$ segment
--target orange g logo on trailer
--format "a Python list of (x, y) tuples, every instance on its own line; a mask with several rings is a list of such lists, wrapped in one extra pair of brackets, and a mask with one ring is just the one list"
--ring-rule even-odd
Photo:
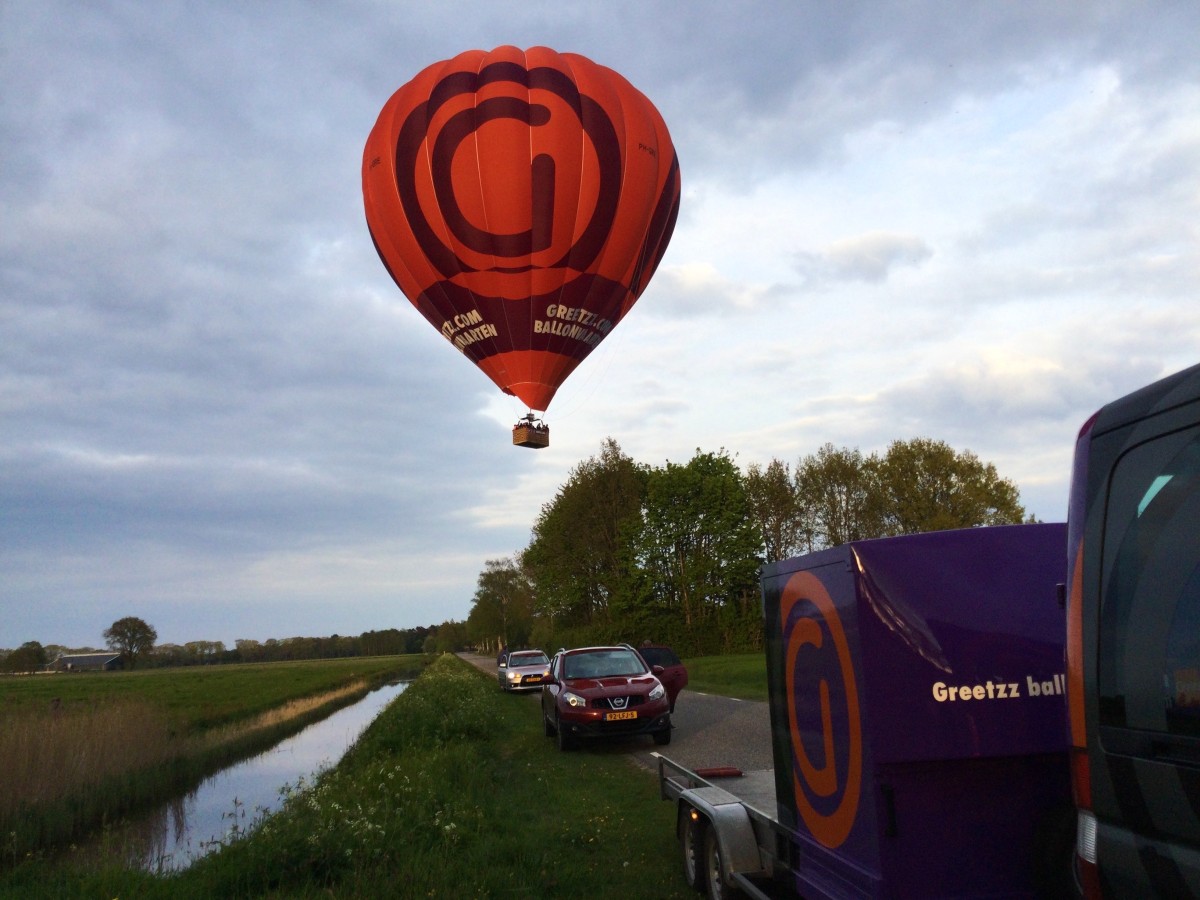
[[(856, 820), (862, 785), (863, 747), (862, 726), (854, 667), (846, 635), (831, 596), (818, 578), (807, 571), (794, 574), (785, 585), (780, 604), (780, 619), (785, 648), (787, 707), (794, 758), (793, 783), (797, 811), (815, 839), (827, 848), (836, 848), (846, 840)], [(797, 684), (797, 663), (801, 653), (831, 652), (837, 663), (833, 670), (841, 683), (832, 685), (826, 677), (819, 677), (816, 684)], [(819, 705), (821, 754), (814, 762), (803, 742), (804, 725), (798, 717), (798, 699), (816, 696)], [(813, 608), (798, 611), (793, 621), (792, 614), (799, 603)]]

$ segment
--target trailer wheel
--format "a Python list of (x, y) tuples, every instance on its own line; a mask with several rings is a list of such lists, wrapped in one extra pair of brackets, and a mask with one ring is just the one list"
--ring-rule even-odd
[(704, 871), (707, 884), (708, 897), (712, 900), (733, 900), (742, 896), (742, 891), (725, 883), (723, 876), (723, 865), (717, 833), (715, 828), (704, 828)]
[(707, 889), (704, 869), (704, 834), (706, 830), (706, 821), (699, 813), (690, 807), (685, 807), (682, 812), (682, 820), (680, 832), (685, 880), (688, 886), (701, 894)]

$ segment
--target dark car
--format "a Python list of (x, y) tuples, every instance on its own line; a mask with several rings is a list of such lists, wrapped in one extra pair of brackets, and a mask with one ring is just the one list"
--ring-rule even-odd
[(650, 734), (657, 745), (668, 745), (671, 738), (670, 703), (666, 689), (641, 656), (629, 646), (607, 646), (560, 650), (551, 661), (550, 675), (543, 688), (541, 703), (546, 736), (556, 736), (560, 750), (570, 750), (579, 739), (623, 737)]
[(673, 714), (678, 694), (688, 685), (688, 673), (686, 667), (675, 652), (670, 647), (662, 645), (644, 644), (636, 649), (647, 664), (663, 684), (667, 692), (671, 710)]

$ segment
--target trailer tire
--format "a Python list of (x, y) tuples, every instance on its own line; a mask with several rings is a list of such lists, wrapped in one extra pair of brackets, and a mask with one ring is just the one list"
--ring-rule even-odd
[(707, 821), (690, 807), (684, 807), (681, 812), (680, 838), (682, 849), (684, 877), (688, 886), (699, 893), (704, 893), (706, 889), (704, 854), (704, 836), (707, 829)]
[(717, 832), (715, 828), (707, 827), (704, 831), (704, 872), (708, 896), (712, 900), (734, 900), (742, 896), (742, 892), (726, 883), (723, 877), (723, 864)]

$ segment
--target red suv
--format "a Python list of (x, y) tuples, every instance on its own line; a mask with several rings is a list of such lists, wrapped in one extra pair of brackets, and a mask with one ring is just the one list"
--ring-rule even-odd
[(643, 644), (636, 650), (663, 684), (667, 692), (670, 705), (670, 711), (674, 713), (677, 696), (688, 685), (688, 673), (686, 667), (675, 652), (669, 647), (663, 645)]
[(543, 686), (541, 705), (546, 736), (556, 736), (560, 750), (570, 750), (580, 738), (620, 737), (651, 734), (658, 745), (668, 745), (671, 738), (670, 701), (663, 685), (638, 653), (628, 646), (608, 646), (560, 650), (551, 661), (550, 675)]

